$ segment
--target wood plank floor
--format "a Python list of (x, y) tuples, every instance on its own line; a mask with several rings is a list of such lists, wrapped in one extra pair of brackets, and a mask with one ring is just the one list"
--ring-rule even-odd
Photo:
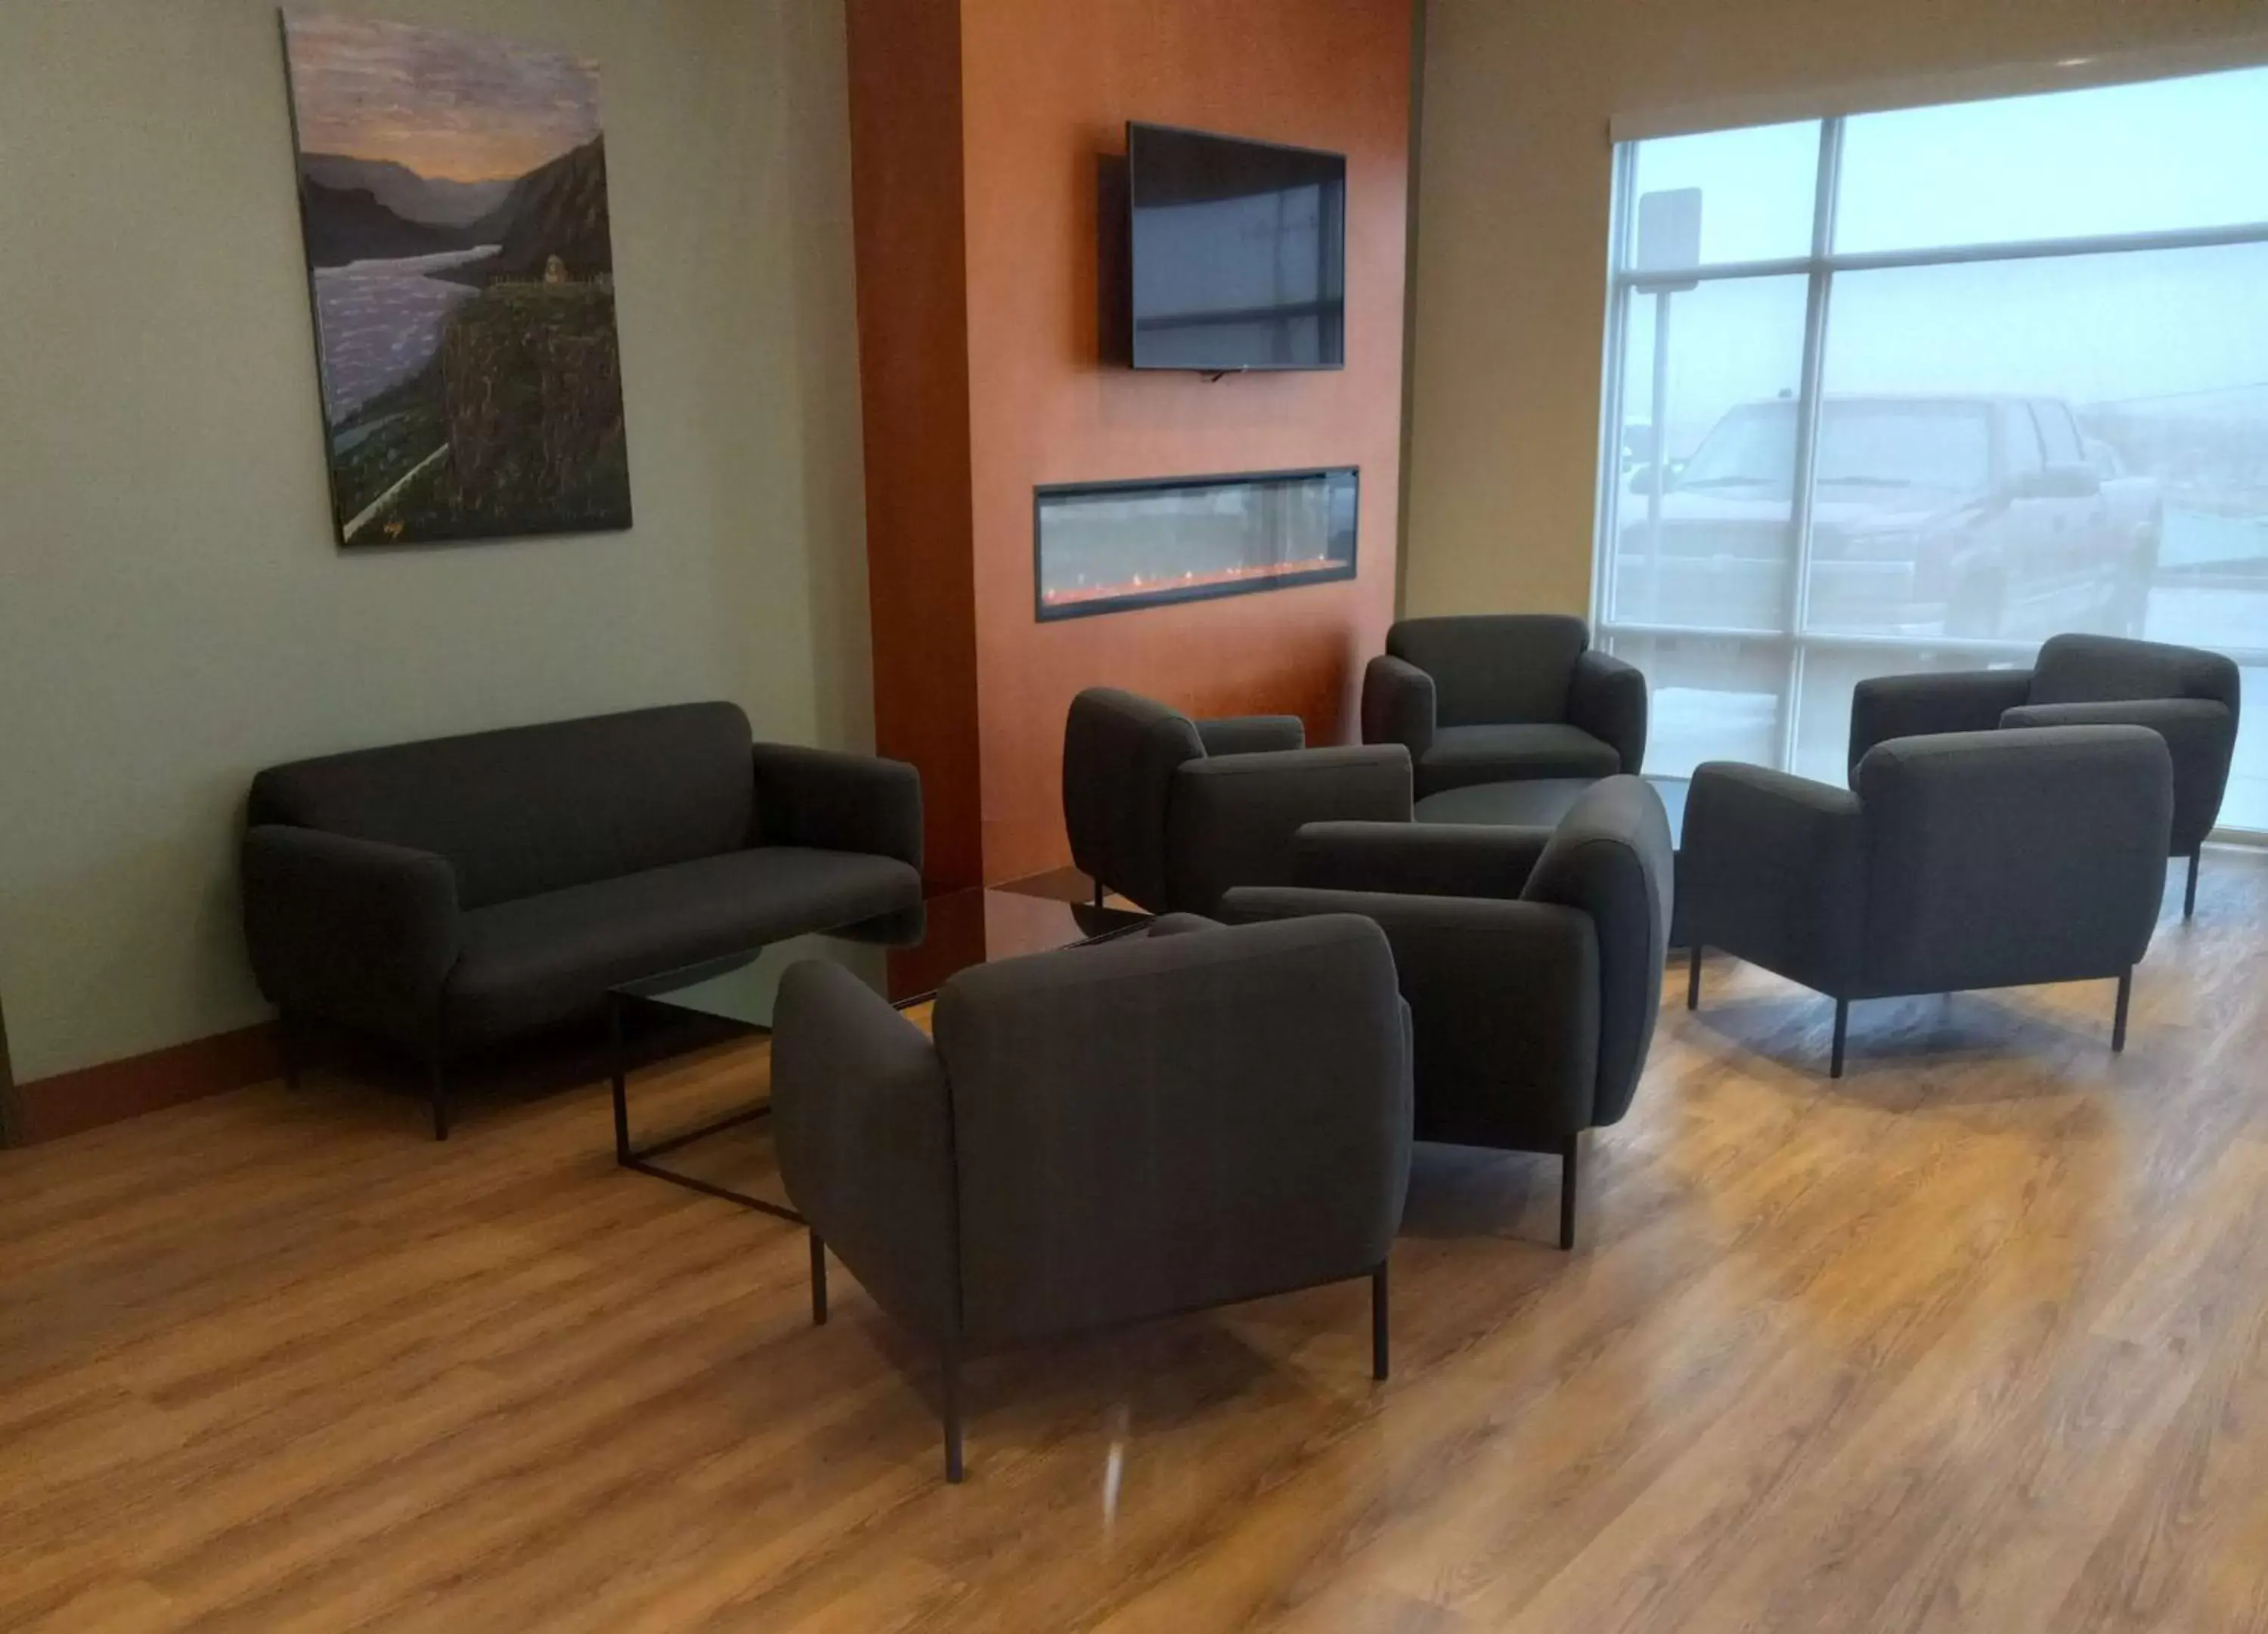
[[(613, 1167), (603, 1087), (473, 1108), (446, 1147), (426, 1142), (416, 1106), (339, 1072), (224, 1097), (0, 1159), (0, 1620), (9, 1630), (1139, 1630), (1457, 1631), (2268, 1630), (2268, 858), (2213, 855), (2198, 921), (2169, 916), (2139, 980), (2128, 1055), (2109, 1056), (2110, 983), (1856, 1006), (1848, 1078), (1825, 1080), (1828, 1003), (1726, 961), (1712, 961), (1698, 1016), (1673, 998), (1632, 1116), (1596, 1141), (1580, 1252), (1555, 1250), (1556, 1164), (1424, 1149), (1395, 1259), (1395, 1378), (1369, 1381), (1364, 1287), (1352, 1284), (977, 1365), (967, 1486), (942, 1485), (927, 1366), (838, 1269), (834, 1321), (811, 1328), (798, 1230)], [(762, 1049), (733, 1045), (654, 1069), (639, 1081), (644, 1115), (683, 1119), (761, 1086)], [(762, 1136), (713, 1159), (735, 1180), (770, 1178)], [(1114, 1439), (1124, 1468), (1115, 1514), (1103, 1503)]]

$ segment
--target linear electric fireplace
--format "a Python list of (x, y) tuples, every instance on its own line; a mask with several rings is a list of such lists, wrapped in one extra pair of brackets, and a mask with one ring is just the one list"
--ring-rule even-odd
[(1359, 472), (1352, 467), (1324, 469), (1048, 486), (1035, 489), (1036, 617), (1047, 621), (1351, 578), (1355, 575)]

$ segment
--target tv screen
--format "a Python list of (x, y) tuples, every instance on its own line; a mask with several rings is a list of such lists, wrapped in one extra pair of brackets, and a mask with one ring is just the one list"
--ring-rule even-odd
[(1136, 368), (1223, 372), (1285, 369), (1336, 369), (1344, 366), (1345, 160), (1342, 155), (1136, 122), (1128, 126), (1131, 273), (1131, 362)]

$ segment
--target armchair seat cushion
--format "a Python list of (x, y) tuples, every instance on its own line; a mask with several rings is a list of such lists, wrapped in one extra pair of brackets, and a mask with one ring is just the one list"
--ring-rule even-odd
[(464, 915), (460, 955), (445, 989), (450, 1037), (463, 1041), (490, 1040), (563, 1019), (589, 1008), (594, 995), (613, 985), (751, 947), (770, 938), (845, 924), (910, 907), (921, 900), (920, 876), (902, 861), (876, 855), (789, 846), (770, 846), (714, 856), (501, 902)]
[(1580, 728), (1563, 724), (1504, 724), (1441, 727), (1418, 765), (1418, 780), (1423, 794), (1481, 783), (1547, 778), (1605, 778), (1622, 770), (1620, 756), (1615, 747)]

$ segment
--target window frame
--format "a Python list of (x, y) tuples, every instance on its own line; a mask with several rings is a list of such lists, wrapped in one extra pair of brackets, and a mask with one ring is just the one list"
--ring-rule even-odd
[[(1851, 119), (1901, 107), (1940, 106), (2267, 66), (2268, 54), (2256, 48), (2213, 62), (2092, 76), (2083, 80), (1994, 90), (1975, 86), (1938, 97), (1903, 94), (1830, 113), (1810, 109), (1771, 114), (1754, 103), (1728, 117), (1686, 122), (1614, 121), (1601, 422), (1590, 599), (1594, 634), (1609, 653), (1620, 642), (1673, 638), (1726, 641), (1777, 654), (1785, 664), (1778, 709), (1779, 769), (1795, 764), (1807, 661), (1813, 654), (1874, 651), (1894, 663), (1898, 653), (1967, 653), (1981, 666), (2027, 659), (2038, 650), (2033, 640), (1837, 632), (1808, 629), (1815, 470), (1827, 335), (1836, 279), (1847, 273), (2268, 243), (2268, 220), (2217, 226), (1860, 252), (1837, 252), (1834, 243), (1845, 129)], [(1797, 436), (1781, 629), (1742, 629), (1612, 617), (1627, 356), (1632, 299), (1662, 290), (1683, 291), (1702, 283), (1799, 276), (1806, 279), (1807, 295), (1796, 403)], [(1641, 270), (1635, 264), (1637, 150), (1642, 142), (1713, 129), (1736, 129), (1813, 118), (1820, 123), (1810, 249), (1805, 255)], [(2268, 631), (2256, 645), (2215, 647), (2242, 668), (2268, 667)], [(2268, 832), (2217, 829), (2215, 837), (2268, 843)], [(2031, 428), (2045, 459), (2047, 435), (2036, 423)], [(2009, 70), (2012, 84), (2040, 71)], [(1657, 458), (1663, 453), (1659, 426), (1652, 430)], [(1661, 419), (1658, 405), (1649, 405), (1650, 422)], [(2092, 459), (2080, 431), (2082, 458)]]

